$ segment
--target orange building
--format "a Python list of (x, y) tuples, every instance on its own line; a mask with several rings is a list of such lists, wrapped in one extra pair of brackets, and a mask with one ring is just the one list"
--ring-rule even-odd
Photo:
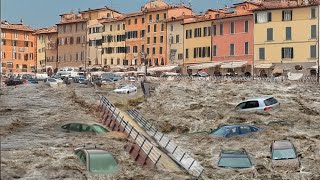
[(34, 31), (31, 27), (24, 25), (22, 19), (20, 24), (12, 24), (7, 21), (1, 22), (1, 35), (2, 39), (1, 46), (2, 72), (5, 73), (12, 73), (31, 72), (35, 72), (36, 54), (36, 39), (34, 35), (33, 36)]
[(156, 0), (149, 3), (146, 3), (142, 10), (145, 16), (145, 23), (146, 29), (145, 27), (146, 34), (145, 40), (146, 52), (145, 54), (148, 60), (149, 66), (155, 66), (164, 65), (168, 64), (167, 55), (167, 33), (166, 20), (171, 18), (180, 16), (185, 15), (193, 15), (192, 9), (183, 5), (171, 5), (164, 2), (160, 0)]

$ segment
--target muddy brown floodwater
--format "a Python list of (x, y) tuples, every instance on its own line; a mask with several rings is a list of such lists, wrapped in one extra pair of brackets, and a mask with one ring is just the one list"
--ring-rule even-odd
[[(1, 179), (9, 180), (16, 179), (107, 179), (187, 179), (188, 175), (184, 173), (171, 173), (161, 169), (143, 168), (136, 163), (124, 149), (128, 142), (124, 135), (116, 132), (112, 132), (102, 136), (97, 136), (74, 133), (63, 133), (60, 128), (66, 121), (86, 121), (90, 122), (99, 121), (98, 103), (99, 97), (97, 91), (84, 85), (77, 85), (69, 87), (52, 88), (39, 84), (40, 85), (20, 86), (16, 88), (7, 88), (0, 91), (0, 119), (1, 149)], [(84, 144), (87, 148), (96, 146), (105, 149), (113, 154), (119, 163), (120, 167), (117, 173), (110, 175), (96, 175), (87, 172), (85, 168), (76, 157), (73, 153), (73, 149), (77, 147), (82, 147)]]

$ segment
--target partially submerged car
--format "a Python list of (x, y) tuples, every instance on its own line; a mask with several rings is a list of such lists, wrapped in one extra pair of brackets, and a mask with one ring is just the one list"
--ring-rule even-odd
[(297, 152), (293, 144), (288, 140), (281, 140), (279, 141), (273, 141), (272, 145), (271, 146), (271, 155), (272, 167), (275, 169), (289, 169), (298, 170), (300, 167), (300, 159), (301, 155), (299, 154), (297, 154)]
[(114, 92), (119, 93), (125, 93), (130, 94), (128, 93), (137, 91), (137, 87), (133, 85), (123, 85), (121, 86), (117, 89), (114, 90)]
[(66, 132), (74, 131), (75, 132), (83, 132), (99, 134), (103, 134), (109, 132), (107, 129), (100, 125), (95, 123), (83, 123), (73, 122), (71, 123), (64, 124), (64, 125), (60, 127)]
[(45, 79), (45, 84), (52, 87), (55, 87), (63, 84), (63, 80), (51, 78), (47, 78), (49, 79)]
[(87, 170), (94, 173), (106, 173), (108, 174), (116, 172), (118, 169), (118, 164), (116, 160), (111, 153), (108, 152), (102, 149), (96, 148), (77, 148), (73, 151), (76, 155), (86, 167)]
[(262, 97), (258, 98), (250, 99), (243, 101), (236, 106), (235, 110), (238, 111), (268, 111), (272, 110), (277, 109), (280, 107), (280, 103), (273, 97)]
[(228, 138), (231, 137), (238, 136), (242, 136), (246, 135), (260, 131), (261, 130), (257, 127), (248, 125), (223, 125), (218, 128), (213, 130), (209, 133), (211, 135)]
[(225, 168), (230, 168), (239, 169), (250, 168), (254, 166), (254, 165), (248, 154), (245, 150), (246, 149), (243, 149), (239, 150), (224, 150), (220, 152), (218, 163), (218, 167)]

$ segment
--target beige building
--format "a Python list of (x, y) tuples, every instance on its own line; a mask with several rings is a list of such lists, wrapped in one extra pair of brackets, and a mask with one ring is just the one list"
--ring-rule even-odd
[(167, 25), (167, 49), (168, 65), (173, 65), (171, 64), (178, 65), (183, 65), (183, 59), (184, 52), (183, 54), (184, 48), (184, 29), (183, 24), (184, 20), (195, 17), (192, 15), (188, 15), (190, 16), (182, 16), (176, 17), (169, 19), (166, 21)]
[(74, 67), (82, 69), (85, 68), (86, 52), (86, 40), (87, 20), (84, 19), (81, 14), (76, 14), (72, 12), (70, 13), (61, 15), (61, 21), (57, 24), (58, 34), (58, 61), (57, 66), (58, 68), (67, 67)]
[(117, 17), (119, 18), (105, 19), (101, 21), (101, 22), (105, 30), (102, 34), (103, 43), (102, 44), (102, 49), (103, 47), (102, 54), (103, 52), (102, 57), (104, 66), (111, 66), (109, 67), (118, 66), (126, 66), (130, 65), (126, 57), (126, 51), (129, 51), (130, 47), (126, 48), (125, 43), (126, 36), (125, 25), (125, 21), (124, 17)]
[(89, 9), (85, 11), (81, 11), (80, 14), (81, 14), (83, 18), (87, 20), (87, 39), (86, 37), (87, 44), (86, 48), (87, 56), (87, 63), (87, 67), (103, 67), (104, 61), (103, 63), (102, 57), (103, 53), (102, 44), (102, 33), (105, 32), (104, 26), (100, 23), (101, 19), (112, 19), (120, 16), (122, 14), (105, 6), (104, 8), (93, 9)]
[[(37, 62), (36, 66), (37, 72), (46, 72), (46, 69), (51, 68), (52, 72), (54, 69), (52, 65), (48, 65), (48, 61), (52, 60), (56, 61), (57, 49), (51, 45), (55, 44), (56, 46), (57, 38), (57, 29), (55, 25), (54, 27), (44, 28), (39, 29), (35, 32), (37, 44), (37, 50), (36, 56)], [(50, 52), (48, 55), (48, 51), (53, 51), (55, 52)]]

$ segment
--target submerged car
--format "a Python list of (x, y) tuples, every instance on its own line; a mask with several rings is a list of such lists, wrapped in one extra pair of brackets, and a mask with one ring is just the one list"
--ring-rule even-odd
[(260, 97), (262, 98), (258, 98), (246, 100), (238, 104), (235, 109), (237, 110), (235, 111), (268, 111), (276, 109), (280, 107), (280, 103), (273, 97)]
[(114, 92), (119, 93), (125, 93), (130, 94), (128, 93), (137, 91), (137, 87), (136, 87), (132, 85), (123, 85), (121, 86), (117, 89), (114, 90)]
[(102, 149), (96, 148), (77, 148), (73, 151), (76, 155), (86, 167), (87, 170), (94, 173), (106, 173), (108, 174), (116, 172), (118, 169), (118, 164), (116, 160), (111, 153), (108, 152)]
[(272, 167), (276, 169), (278, 168), (283, 169), (292, 169), (296, 170), (299, 169), (300, 165), (300, 159), (301, 155), (300, 154), (298, 155), (296, 150), (293, 144), (288, 140), (281, 140), (279, 141), (274, 141), (271, 146), (271, 155)]
[(9, 78), (11, 79), (7, 79), (5, 82), (6, 86), (13, 86), (20, 85), (24, 83), (24, 80), (16, 78)]
[(223, 125), (218, 128), (214, 130), (212, 130), (209, 134), (211, 135), (223, 137), (227, 138), (237, 136), (242, 136), (246, 135), (260, 131), (260, 130), (258, 127), (246, 125)]
[(102, 126), (98, 124), (92, 123), (84, 124), (86, 123), (78, 123), (74, 122), (76, 123), (69, 123), (62, 126), (61, 127), (64, 131), (68, 132), (72, 131), (79, 132), (86, 132), (99, 134), (103, 134), (109, 132), (107, 129)]
[(220, 154), (219, 156), (218, 167), (225, 168), (230, 168), (239, 169), (250, 168), (254, 166), (254, 165), (249, 156), (247, 152), (243, 149), (241, 150), (223, 150)]
[(51, 78), (47, 78), (49, 79), (45, 79), (45, 84), (52, 87), (58, 86), (62, 84), (63, 84), (63, 80)]

